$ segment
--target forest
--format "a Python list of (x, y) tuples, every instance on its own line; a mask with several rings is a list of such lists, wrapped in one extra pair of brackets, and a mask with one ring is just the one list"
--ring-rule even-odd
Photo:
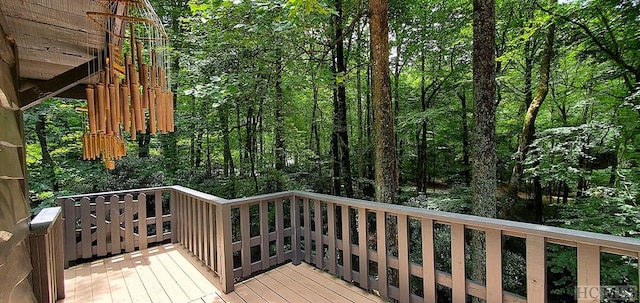
[[(367, 0), (152, 0), (154, 6), (169, 35), (172, 53), (170, 79), (175, 98), (175, 132), (164, 135), (141, 134), (127, 143), (128, 155), (110, 171), (99, 161), (82, 161), (81, 137), (86, 126), (76, 108), (84, 106), (86, 100), (50, 99), (24, 113), (30, 193), (33, 209), (53, 204), (60, 195), (170, 185), (181, 185), (226, 198), (233, 198), (294, 189), (380, 201), (377, 194), (376, 147), (392, 144), (383, 164), (397, 167), (397, 186), (388, 202), (459, 213), (479, 214), (473, 203), (479, 194), (472, 173), (487, 170), (496, 186), (491, 195), (493, 217), (640, 238), (640, 166), (640, 2), (636, 0), (496, 0), (492, 71), (495, 76), (493, 102), (486, 103), (495, 110), (493, 143), (495, 171), (474, 160), (474, 150), (483, 147), (476, 135), (488, 129), (476, 129), (475, 94), (487, 93), (475, 86), (474, 47), (474, 12), (474, 1), (448, 0), (388, 0), (388, 92), (391, 100), (390, 141), (376, 141), (374, 51), (375, 15)], [(571, 277), (575, 278), (575, 251), (559, 251), (551, 245), (550, 279), (556, 282), (552, 291), (558, 302), (571, 296)], [(638, 261), (611, 256), (602, 257), (620, 266), (603, 271), (602, 285), (638, 284)], [(520, 293), (526, 285), (517, 275), (522, 269), (517, 253), (505, 255), (513, 265), (504, 288)]]

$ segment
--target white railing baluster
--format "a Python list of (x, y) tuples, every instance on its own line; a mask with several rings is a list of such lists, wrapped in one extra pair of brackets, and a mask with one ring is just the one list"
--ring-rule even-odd
[(76, 215), (75, 200), (70, 198), (63, 200), (64, 212), (64, 243), (65, 248), (64, 259), (65, 257), (64, 265), (65, 269), (69, 267), (69, 262), (77, 259), (77, 251), (76, 228)]
[(351, 263), (352, 255), (351, 251), (350, 216), (349, 207), (342, 204), (341, 209), (341, 215), (342, 243), (342, 247), (343, 255), (342, 253), (343, 263), (343, 268), (342, 275), (344, 280), (348, 281), (352, 281), (351, 275), (351, 271), (352, 267)]
[(80, 203), (81, 225), (81, 246), (82, 258), (88, 259), (92, 257), (91, 243), (91, 222), (90, 199), (85, 197), (81, 199)]
[(305, 198), (303, 200), (303, 214), (305, 227), (304, 228), (304, 235), (305, 247), (304, 258), (305, 262), (310, 263), (312, 262), (311, 255), (312, 248), (311, 227), (311, 219), (310, 210), (309, 199)]
[(336, 233), (335, 210), (335, 205), (332, 203), (326, 203), (327, 207), (328, 236), (328, 268), (329, 272), (335, 275), (337, 274), (337, 265), (336, 258), (337, 254), (336, 249)]
[(368, 251), (369, 251), (368, 245), (367, 216), (365, 208), (358, 208), (358, 237), (359, 241), (358, 245), (359, 249), (359, 282), (361, 287), (368, 290), (369, 288), (369, 273), (368, 269), (369, 263)]
[(107, 253), (106, 221), (105, 202), (105, 197), (99, 197), (95, 199), (96, 209), (95, 213), (96, 219), (96, 236), (97, 256), (105, 256)]
[(163, 201), (162, 193), (156, 193), (154, 198), (155, 206), (155, 213), (156, 235), (156, 241), (161, 243), (164, 239), (163, 213)]
[(466, 302), (466, 281), (465, 258), (465, 248), (464, 225), (460, 224), (451, 224), (451, 247), (452, 285), (452, 301), (455, 303), (462, 303)]
[(324, 258), (323, 233), (323, 226), (322, 210), (321, 206), (322, 202), (319, 200), (314, 200), (314, 209), (315, 231), (315, 240), (316, 258), (315, 262), (317, 267), (321, 269), (325, 269), (324, 268), (323, 260)]
[[(178, 226), (177, 222), (178, 218), (176, 212), (177, 214), (177, 193), (175, 190), (171, 190), (170, 193), (169, 209), (170, 213), (170, 225), (171, 239), (171, 243), (178, 243), (178, 231), (177, 233)], [(156, 189), (155, 194), (158, 195), (162, 195), (162, 191)]]
[(502, 302), (503, 300), (502, 265), (502, 235), (500, 230), (489, 229), (485, 231), (486, 243), (486, 290), (487, 302)]
[(292, 262), (295, 265), (299, 265), (301, 261), (301, 249), (300, 245), (301, 239), (300, 214), (299, 202), (297, 197), (294, 194), (291, 198), (290, 207), (290, 216), (291, 220), (290, 224), (292, 232), (291, 239), (292, 253), (293, 251)]
[(242, 264), (242, 272), (244, 277), (247, 277), (251, 275), (251, 261), (250, 238), (250, 223), (249, 204), (244, 204), (240, 206), (240, 224), (241, 236), (242, 248), (241, 252)]
[[(126, 252), (131, 252), (135, 250), (134, 244), (133, 225), (133, 213), (134, 205), (133, 198), (131, 194), (127, 194), (125, 197), (125, 205), (124, 218), (125, 226), (124, 230), (125, 238), (125, 248)], [(140, 194), (137, 199), (139, 200), (141, 196), (139, 196), (144, 194)]]
[(268, 210), (268, 201), (260, 201), (259, 208), (259, 212), (261, 244), (261, 257), (262, 269), (265, 270), (271, 266), (270, 262), (269, 245), (269, 233)]
[(577, 246), (577, 288), (578, 302), (600, 302), (600, 246), (578, 243)]
[(435, 268), (435, 248), (433, 226), (433, 220), (422, 218), (421, 222), (422, 252), (423, 285), (424, 296), (425, 302), (436, 302), (436, 291)]
[(147, 204), (146, 197), (143, 193), (138, 196), (138, 243), (139, 249), (145, 249), (148, 247), (147, 230)]
[(408, 229), (408, 219), (406, 215), (398, 215), (397, 218), (398, 225), (397, 234), (399, 268), (398, 267), (400, 295), (399, 301), (403, 302), (410, 302), (410, 287), (409, 254), (409, 241), (410, 235)]
[(283, 202), (282, 198), (281, 198), (274, 201), (275, 213), (276, 243), (277, 264), (282, 264), (284, 261), (284, 219)]
[(546, 264), (545, 241), (544, 237), (540, 236), (528, 235), (526, 237), (526, 258), (527, 262), (526, 266), (527, 270), (527, 302), (530, 303), (546, 302)]
[(110, 227), (111, 233), (111, 254), (121, 254), (121, 232), (120, 225), (121, 221), (120, 214), (120, 207), (119, 198), (114, 195), (110, 197), (110, 209), (111, 229)]
[(376, 221), (377, 243), (377, 253), (378, 257), (377, 261), (378, 265), (378, 289), (381, 296), (386, 298), (388, 295), (387, 263), (386, 226), (386, 213), (383, 211), (376, 211)]

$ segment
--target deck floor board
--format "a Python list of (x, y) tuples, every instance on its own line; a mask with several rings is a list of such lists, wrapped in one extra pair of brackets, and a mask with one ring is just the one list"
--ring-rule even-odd
[(258, 302), (290, 303), (305, 302), (385, 302), (376, 296), (305, 263), (297, 266), (286, 264), (236, 284), (234, 293), (225, 294), (217, 288), (214, 274), (209, 270), (181, 245), (168, 244), (139, 251), (105, 258), (77, 265), (65, 270), (66, 298), (57, 302), (61, 303), (90, 302), (124, 302), (220, 303), (225, 302), (233, 303)]

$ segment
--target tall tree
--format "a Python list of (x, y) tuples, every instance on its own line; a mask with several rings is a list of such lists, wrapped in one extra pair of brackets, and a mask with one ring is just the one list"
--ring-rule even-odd
[(47, 116), (45, 113), (40, 113), (36, 121), (35, 126), (35, 132), (37, 136), (39, 142), (42, 155), (42, 161), (44, 165), (45, 174), (51, 183), (51, 187), (54, 192), (58, 192), (60, 189), (58, 180), (56, 176), (55, 169), (55, 164), (53, 160), (49, 151), (47, 140), (46, 124)]
[[(496, 164), (496, 126), (495, 115), (497, 104), (495, 97), (496, 84), (495, 79), (496, 66), (495, 55), (495, 0), (473, 0), (474, 13), (473, 18), (473, 87), (474, 109), (474, 139), (472, 177), (473, 200), (472, 211), (474, 215), (485, 217), (497, 217), (497, 204), (496, 195), (497, 187)], [(483, 281), (484, 276), (483, 257), (484, 236), (479, 233), (474, 233), (471, 244), (472, 250), (472, 279)], [(454, 301), (464, 301), (464, 298), (454, 298)]]
[(283, 72), (282, 59), (278, 57), (276, 65), (275, 98), (274, 114), (275, 116), (275, 154), (276, 158), (275, 161), (275, 168), (278, 174), (276, 181), (276, 186), (275, 191), (279, 192), (283, 190), (283, 181), (282, 183), (286, 158), (285, 160), (284, 118), (284, 114), (283, 110), (284, 106), (284, 101), (282, 85), (282, 74)]
[(343, 0), (335, 0), (336, 14), (333, 19), (335, 45), (333, 51), (333, 66), (335, 79), (334, 100), (334, 122), (332, 138), (331, 142), (332, 146), (333, 164), (333, 194), (340, 195), (342, 185), (345, 189), (345, 194), (349, 197), (353, 196), (351, 177), (349, 148), (347, 128), (347, 116), (346, 93), (345, 78), (347, 71), (344, 50), (343, 17)]
[(391, 98), (388, 39), (388, 0), (369, 0), (370, 14), (371, 55), (372, 67), (372, 96), (374, 117), (373, 121), (375, 134), (375, 197), (378, 202), (396, 203), (396, 195), (398, 188), (398, 172), (393, 112)]
[[(555, 37), (555, 25), (552, 18), (548, 19), (548, 29), (544, 46), (540, 68), (540, 73), (539, 80), (535, 95), (531, 101), (525, 114), (522, 130), (519, 139), (517, 155), (518, 153), (518, 158), (514, 166), (510, 182), (510, 189), (509, 190), (512, 195), (517, 195), (519, 188), (521, 177), (529, 146), (535, 137), (535, 121), (541, 106), (545, 100), (549, 91), (549, 80), (550, 76), (551, 62), (553, 55), (553, 45)], [(541, 187), (539, 178), (534, 178), (535, 205), (536, 220), (542, 221), (542, 198)], [(557, 0), (551, 0), (552, 6)]]
[(496, 192), (497, 188), (496, 169), (496, 129), (495, 114), (497, 105), (495, 99), (495, 4), (494, 0), (474, 0), (473, 39), (474, 128), (474, 139), (472, 180), (473, 194), (473, 213), (478, 216), (491, 217), (496, 217)]

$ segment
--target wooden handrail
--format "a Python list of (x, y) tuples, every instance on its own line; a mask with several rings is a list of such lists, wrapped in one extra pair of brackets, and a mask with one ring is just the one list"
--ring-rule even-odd
[[(169, 216), (171, 221), (171, 234), (173, 242), (180, 242), (219, 277), (220, 287), (224, 292), (233, 291), (235, 282), (289, 260), (296, 264), (303, 261), (359, 284), (363, 288), (378, 291), (382, 296), (396, 299), (402, 302), (435, 300), (437, 284), (451, 288), (454, 301), (462, 301), (468, 294), (488, 301), (521, 302), (546, 302), (546, 245), (550, 243), (577, 248), (578, 286), (599, 286), (599, 256), (602, 251), (636, 258), (640, 257), (640, 240), (636, 239), (498, 219), (485, 218), (299, 191), (290, 191), (229, 200), (179, 186), (168, 186), (155, 188), (72, 196), (60, 198), (75, 205), (78, 199), (88, 200), (103, 196), (119, 197), (136, 193), (171, 192)], [(527, 298), (504, 291), (502, 277), (502, 244), (504, 235), (524, 239), (526, 244)], [(485, 237), (487, 275), (484, 283), (466, 279), (465, 256), (466, 230), (474, 230)], [(435, 224), (447, 225), (451, 228), (452, 273), (435, 270)], [(409, 261), (409, 242), (407, 238), (410, 220), (420, 222), (422, 265)], [(423, 280), (424, 298), (410, 293), (411, 275)], [(378, 231), (386, 232), (391, 226), (396, 234), (387, 244), (387, 237), (377, 235)], [(374, 277), (369, 274), (369, 262), (377, 262), (378, 274)], [(373, 214), (376, 224), (368, 227), (367, 214)], [(390, 255), (386, 244), (395, 246), (397, 256)], [(358, 257), (358, 264), (351, 264), (351, 255)], [(370, 230), (374, 231), (374, 242), (370, 243)], [(357, 226), (357, 232), (352, 230), (352, 226)]]

